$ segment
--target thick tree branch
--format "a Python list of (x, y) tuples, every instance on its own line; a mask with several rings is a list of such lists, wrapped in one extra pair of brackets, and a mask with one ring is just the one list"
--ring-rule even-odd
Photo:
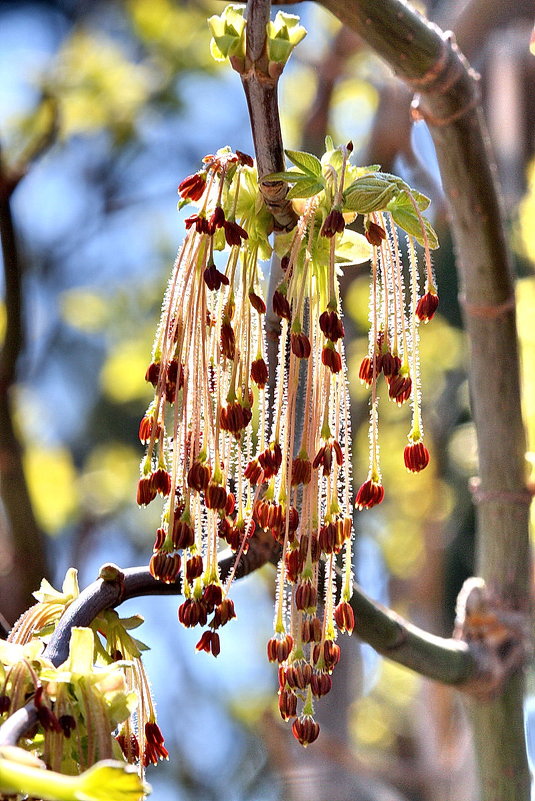
[(0, 468), (1, 496), (8, 529), (0, 532), (0, 540), (4, 540), (3, 551), (4, 571), (0, 596), (0, 605), (5, 616), (12, 621), (31, 603), (31, 594), (47, 571), (43, 535), (34, 516), (22, 463), (22, 449), (14, 427), (10, 393), (15, 380), (17, 368), (24, 341), (23, 318), (23, 266), (16, 238), (11, 207), (11, 197), (23, 174), (23, 170), (9, 170), (3, 161), (0, 150), (0, 229), (5, 287), (6, 329), (4, 342), (0, 354)]

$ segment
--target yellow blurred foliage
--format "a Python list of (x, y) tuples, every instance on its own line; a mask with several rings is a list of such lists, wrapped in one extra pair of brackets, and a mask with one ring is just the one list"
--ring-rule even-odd
[(60, 101), (61, 136), (66, 137), (76, 134), (91, 133), (106, 127), (117, 130), (128, 130), (132, 125), (136, 115), (146, 102), (156, 80), (156, 74), (146, 66), (130, 60), (117, 43), (100, 33), (91, 33), (87, 31), (77, 31), (68, 40), (60, 52), (54, 69), (49, 77), (49, 81)]
[(24, 454), (24, 466), (31, 499), (37, 519), (44, 530), (51, 534), (57, 533), (70, 519), (76, 511), (78, 505), (77, 474), (69, 451), (65, 448), (46, 448), (32, 445)]
[(135, 491), (139, 470), (140, 453), (135, 449), (117, 442), (96, 446), (90, 454), (79, 481), (79, 491), (81, 503), (88, 511), (102, 515), (109, 514), (118, 508), (122, 504), (135, 501)]
[(103, 366), (100, 379), (102, 389), (109, 399), (117, 403), (125, 403), (130, 401), (148, 399), (150, 395), (149, 387), (144, 379), (149, 360), (149, 351), (147, 342), (144, 338), (139, 340), (127, 341), (115, 345)]
[(93, 333), (101, 330), (108, 319), (110, 311), (109, 306), (101, 294), (80, 288), (75, 288), (63, 292), (60, 298), (60, 306), (63, 319), (71, 326), (87, 333)]

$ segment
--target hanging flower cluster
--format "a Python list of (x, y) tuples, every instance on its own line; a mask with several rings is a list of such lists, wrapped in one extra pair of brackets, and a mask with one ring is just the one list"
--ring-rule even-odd
[[(266, 312), (258, 260), (270, 256), (271, 218), (263, 204), (252, 158), (225, 148), (205, 158), (203, 168), (179, 184), (182, 202), (196, 202), (198, 210), (186, 219), (186, 236), (173, 268), (146, 377), (156, 391), (139, 428), (140, 439), (147, 446), (138, 487), (138, 503), (148, 504), (159, 494), (166, 499), (150, 565), (154, 578), (173, 583), (181, 573), (185, 599), (177, 612), (182, 625), (206, 627), (196, 647), (217, 656), (220, 650), (219, 629), (236, 615), (228, 594), (235, 568), (224, 584), (220, 577), (217, 556), (222, 541), (241, 557), (257, 530), (269, 531), (282, 548), (278, 567), (274, 633), (267, 646), (268, 659), (279, 664), (279, 707), (282, 718), (293, 721), (293, 734), (305, 746), (317, 739), (320, 727), (314, 718), (314, 703), (331, 689), (331, 675), (340, 657), (337, 632), (352, 633), (352, 502), (349, 404), (337, 264), (373, 260), (371, 383), (373, 387), (373, 469), (368, 501), (359, 489), (357, 506), (371, 506), (371, 492), (382, 492), (378, 463), (375, 389), (380, 366), (391, 387), (396, 380), (409, 380), (408, 358), (417, 389), (416, 324), (407, 329), (401, 282), (401, 266), (394, 225), (396, 209), (386, 212), (386, 204), (399, 198), (406, 185), (371, 168), (357, 168), (348, 163), (352, 144), (336, 149), (329, 139), (322, 161), (310, 154), (286, 151), (295, 168), (267, 177), (295, 184), (288, 192), (300, 217), (294, 231), (276, 236), (275, 246), (285, 276), (273, 294), (273, 313), (281, 320), (273, 408), (268, 411), (265, 394), (268, 377), (263, 329)], [(418, 397), (414, 392), (413, 445), (422, 447)], [(366, 237), (345, 228), (360, 212), (366, 215)], [(416, 195), (418, 232), (424, 223), (418, 204), (426, 206), (422, 196), (410, 193), (410, 204)], [(430, 318), (433, 301), (421, 302)], [(405, 228), (415, 225), (409, 211)], [(417, 264), (410, 238), (411, 264)], [(341, 565), (342, 581), (337, 586), (336, 575)], [(412, 394), (406, 387), (392, 395)], [(387, 351), (393, 364), (386, 373)], [(433, 283), (426, 295), (436, 297)], [(424, 458), (412, 455), (414, 465)]]

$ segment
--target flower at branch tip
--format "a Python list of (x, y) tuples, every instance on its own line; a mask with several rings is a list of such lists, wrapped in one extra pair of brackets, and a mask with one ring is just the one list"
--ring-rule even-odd
[(264, 479), (267, 480), (277, 474), (282, 464), (282, 452), (280, 444), (277, 442), (272, 442), (263, 452), (258, 455), (258, 460), (264, 471)]
[(422, 441), (411, 443), (404, 448), (404, 460), (407, 470), (411, 472), (419, 472), (422, 470), (428, 465), (430, 458), (428, 449), (424, 445)]
[(210, 624), (210, 626), (214, 629), (224, 625), (236, 617), (235, 609), (233, 601), (231, 599), (225, 598), (214, 608), (214, 616)]
[(297, 486), (300, 484), (306, 485), (310, 482), (312, 474), (312, 465), (305, 453), (304, 457), (300, 455), (292, 460), (291, 486)]
[(156, 423), (154, 417), (145, 415), (140, 422), (138, 435), (141, 443), (148, 443), (152, 436), (156, 439), (160, 438), (161, 428), (160, 423)]
[(354, 628), (355, 622), (353, 609), (348, 602), (342, 602), (337, 605), (334, 614), (336, 623), (340, 631), (351, 634)]
[(313, 617), (311, 618), (307, 618), (303, 620), (302, 625), (301, 636), (303, 643), (318, 642), (321, 640), (322, 632), (321, 620), (317, 617)]
[(318, 723), (309, 715), (302, 715), (293, 722), (292, 731), (295, 737), (302, 746), (306, 747), (315, 741), (319, 735), (320, 728)]
[(338, 233), (342, 233), (345, 229), (345, 221), (342, 212), (338, 209), (333, 209), (326, 217), (321, 230), (321, 235), (325, 237), (332, 238)]
[(294, 662), (285, 669), (279, 668), (284, 674), (284, 682), (293, 690), (303, 690), (309, 686), (313, 672), (311, 665), (303, 660), (299, 660)]
[(426, 323), (432, 319), (439, 305), (439, 298), (437, 293), (433, 291), (428, 291), (419, 299), (415, 313), (420, 320)]
[(258, 459), (252, 459), (248, 464), (244, 472), (244, 476), (253, 486), (257, 484), (263, 483), (264, 479), (264, 471)]
[(362, 484), (357, 493), (355, 504), (359, 509), (370, 508), (379, 504), (384, 500), (384, 488), (379, 482), (370, 478)]
[(298, 584), (296, 589), (295, 602), (298, 610), (309, 613), (309, 614), (314, 612), (317, 606), (318, 594), (316, 587), (312, 585), (311, 581), (307, 580)]
[(218, 633), (207, 629), (202, 635), (196, 646), (196, 651), (205, 651), (206, 653), (210, 653), (216, 658), (220, 652), (220, 639)]
[(183, 514), (182, 516), (175, 515), (171, 537), (173, 545), (175, 548), (180, 550), (192, 547), (195, 541), (195, 533), (193, 527)]
[(204, 491), (208, 486), (211, 476), (211, 470), (209, 465), (197, 458), (192, 464), (187, 475), (187, 483), (189, 487), (199, 492)]
[(143, 763), (145, 767), (152, 763), (157, 764), (158, 760), (167, 759), (169, 755), (167, 750), (164, 745), (164, 737), (157, 723), (149, 720), (145, 725), (145, 747), (143, 757)]
[(209, 233), (214, 234), (218, 228), (224, 227), (225, 219), (225, 215), (223, 210), (220, 206), (216, 206), (210, 218), (209, 223)]
[(389, 350), (380, 356), (383, 375), (387, 378), (397, 375), (401, 367), (401, 360), (399, 356), (392, 354)]
[(208, 509), (216, 509), (220, 510), (225, 509), (227, 501), (227, 492), (224, 486), (211, 481), (205, 491), (205, 504)]
[(338, 465), (341, 466), (344, 462), (342, 449), (339, 442), (333, 439), (330, 439), (322, 445), (318, 451), (313, 461), (312, 466), (315, 470), (322, 466), (324, 476), (330, 475), (333, 463), (333, 457), (335, 458)]
[(178, 186), (178, 193), (182, 198), (193, 201), (198, 201), (202, 196), (206, 187), (206, 173), (204, 172), (198, 172), (185, 178)]
[(237, 401), (234, 401), (221, 408), (220, 413), (219, 420), (222, 430), (227, 431), (237, 436), (248, 425), (252, 418), (252, 412), (250, 408)]

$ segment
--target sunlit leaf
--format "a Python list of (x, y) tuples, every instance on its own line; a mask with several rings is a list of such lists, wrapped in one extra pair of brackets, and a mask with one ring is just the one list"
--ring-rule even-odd
[(317, 179), (321, 179), (322, 173), (322, 168), (321, 163), (317, 157), (312, 154), (306, 152), (287, 150), (285, 150), (285, 154), (292, 163), (304, 172)]

